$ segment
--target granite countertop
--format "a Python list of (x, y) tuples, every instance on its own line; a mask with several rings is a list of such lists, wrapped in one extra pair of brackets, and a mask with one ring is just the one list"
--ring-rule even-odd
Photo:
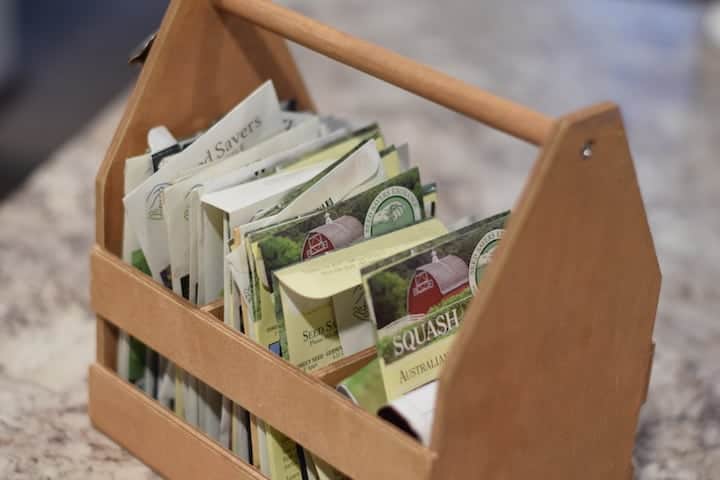
[[(701, 11), (697, 6), (601, 1), (495, 1), (473, 10), (460, 0), (419, 5), (411, 0), (393, 2), (391, 16), (357, 0), (338, 2), (324, 0), (299, 7), (309, 14), (554, 116), (600, 100), (613, 99), (622, 106), (664, 278), (655, 334), (657, 347), (648, 401), (641, 414), (635, 459), (638, 479), (720, 479), (720, 250), (715, 247), (720, 243), (720, 171), (717, 167), (720, 135), (720, 52), (704, 45), (698, 29)], [(88, 306), (88, 253), (94, 233), (94, 175), (122, 111), (124, 95), (97, 115), (96, 120), (55, 154), (24, 186), (0, 205), (0, 395), (0, 478), (153, 478), (155, 474), (90, 426), (87, 416), (87, 367), (94, 357), (94, 321)], [(468, 214), (486, 215), (511, 206), (518, 194), (537, 150), (302, 49), (294, 51), (322, 110), (363, 119), (379, 119), (390, 140), (410, 143), (413, 160), (422, 167), (424, 179), (439, 181), (442, 219)]]

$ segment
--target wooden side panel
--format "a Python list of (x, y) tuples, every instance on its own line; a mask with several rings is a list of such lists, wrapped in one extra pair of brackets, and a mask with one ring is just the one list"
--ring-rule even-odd
[(428, 477), (434, 456), (431, 452), (391, 425), (361, 410), (320, 380), (307, 375), (254, 342), (220, 322), (208, 312), (201, 311), (100, 247), (95, 247), (92, 254), (91, 271), (91, 303), (94, 310), (195, 376), (230, 398), (353, 478), (360, 480), (366, 479), (391, 478), (399, 480), (421, 480)]
[(123, 167), (125, 158), (144, 152), (147, 147), (146, 137), (148, 129), (157, 125), (166, 125), (175, 135), (184, 136), (205, 128), (245, 97), (265, 80), (272, 78), (280, 98), (296, 98), (301, 108), (312, 109), (313, 105), (285, 42), (275, 35), (257, 28), (244, 20), (219, 13), (208, 0), (173, 0), (170, 4), (148, 58), (142, 70), (96, 180), (96, 241), (118, 255), (121, 250), (123, 213), (121, 200), (123, 195)]
[[(478, 478), (512, 480), (535, 478), (559, 480), (626, 480), (631, 457), (638, 412), (644, 398), (653, 327), (660, 285), (660, 273), (619, 110), (612, 105), (601, 105), (560, 120), (534, 169), (524, 193), (511, 218), (508, 231), (473, 303), (442, 375), (431, 448), (437, 453), (432, 479)], [(585, 144), (592, 141), (592, 157), (582, 158)]]
[(89, 414), (94, 426), (108, 435), (164, 477), (173, 479), (264, 480), (264, 476), (253, 467), (242, 462), (228, 451), (179, 419), (135, 388), (117, 377), (109, 370), (98, 365), (92, 365), (89, 374)]

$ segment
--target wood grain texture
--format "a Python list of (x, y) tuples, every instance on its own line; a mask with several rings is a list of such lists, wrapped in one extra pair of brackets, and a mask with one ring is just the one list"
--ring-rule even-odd
[(165, 125), (177, 136), (186, 136), (206, 128), (244, 98), (265, 80), (272, 78), (279, 96), (283, 99), (295, 98), (302, 109), (314, 109), (313, 105), (285, 41), (273, 34), (257, 28), (242, 19), (222, 15), (215, 10), (209, 1), (173, 0), (170, 4), (147, 60), (144, 65), (120, 123), (96, 178), (96, 242), (119, 255), (122, 238), (123, 212), (122, 204), (124, 159), (144, 152), (147, 148), (146, 132), (153, 126)]
[(381, 47), (354, 37), (288, 9), (263, 0), (217, 0), (216, 4), (221, 8), (315, 51), (462, 114), (536, 145), (543, 144), (552, 126), (552, 119), (527, 107), (499, 97)]
[(96, 316), (96, 361), (103, 366), (115, 371), (117, 367), (117, 357), (118, 331), (117, 327), (100, 316)]
[(130, 384), (121, 380), (109, 370), (99, 365), (92, 365), (89, 371), (88, 385), (90, 398), (89, 415), (94, 426), (112, 438), (165, 478), (181, 479), (254, 480), (266, 480), (264, 476), (255, 468), (244, 463), (218, 444), (176, 417)]
[(218, 321), (210, 313), (202, 311), (100, 247), (94, 247), (91, 257), (91, 302), (93, 309), (170, 360), (230, 398), (353, 478), (362, 479), (388, 478), (414, 480), (427, 478), (434, 457), (431, 452), (391, 425), (363, 411), (320, 380), (307, 375), (256, 343)]
[[(524, 192), (512, 215), (505, 237), (483, 280), (483, 286), (470, 306), (441, 378), (431, 449), (438, 455), (431, 478), (501, 478), (507, 480), (535, 478), (603, 480), (628, 478), (638, 412), (645, 395), (653, 329), (660, 284), (660, 273), (619, 110), (606, 103), (561, 119), (537, 161)], [(588, 141), (593, 142), (591, 159), (583, 159), (581, 152)]]
[(336, 361), (327, 366), (317, 370), (312, 373), (313, 377), (317, 378), (324, 383), (332, 387), (337, 386), (340, 382), (356, 372), (374, 359), (377, 355), (376, 349), (372, 347)]

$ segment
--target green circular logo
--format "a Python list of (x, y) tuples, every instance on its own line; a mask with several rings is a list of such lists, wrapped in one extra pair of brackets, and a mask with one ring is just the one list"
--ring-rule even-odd
[(492, 259), (493, 252), (497, 246), (504, 233), (504, 229), (495, 229), (485, 234), (478, 243), (474, 249), (470, 260), (469, 269), (469, 282), (473, 296), (476, 292), (477, 286), (483, 274), (485, 269)]
[(422, 218), (419, 202), (411, 190), (400, 186), (393, 186), (384, 190), (377, 195), (371, 204), (367, 212), (364, 223), (364, 237), (368, 238), (380, 235), (414, 224)]

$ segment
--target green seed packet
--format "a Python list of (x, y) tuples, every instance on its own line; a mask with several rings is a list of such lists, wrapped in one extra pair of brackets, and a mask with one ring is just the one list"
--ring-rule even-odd
[[(389, 167), (398, 164), (400, 160), (396, 149), (392, 148), (378, 152), (377, 147), (382, 138), (375, 135), (339, 160), (301, 188), (293, 189), (278, 202), (279, 208), (274, 208), (257, 214), (255, 219), (237, 228), (238, 241), (236, 250), (240, 253), (244, 252), (246, 260), (243, 260), (249, 268), (248, 280), (250, 305), (243, 310), (243, 321), (251, 337), (274, 352), (280, 355), (278, 327), (271, 298), (260, 309), (256, 308), (253, 291), (259, 292), (259, 281), (256, 272), (255, 260), (258, 252), (256, 243), (249, 241), (248, 236), (255, 231), (308, 212), (322, 206), (325, 199), (329, 199), (325, 204), (332, 204), (332, 199), (341, 199), (353, 196), (355, 191), (361, 191), (377, 183), (384, 181)], [(268, 472), (274, 478), (294, 478), (299, 470), (303, 470), (302, 461), (305, 457), (300, 448), (292, 448), (293, 443), (268, 426), (263, 434), (266, 440), (266, 462), (261, 462), (263, 472)], [(324, 192), (327, 196), (321, 197)]]
[(422, 189), (418, 168), (413, 168), (355, 196), (311, 215), (275, 226), (266, 238), (259, 243), (261, 255), (258, 271), (263, 287), (272, 291), (271, 276), (273, 271), (352, 244), (376, 236), (416, 223), (424, 218)]
[(387, 400), (391, 401), (412, 390), (437, 378), (454, 336), (461, 324), (465, 309), (475, 293), (484, 271), (491, 259), (493, 252), (503, 235), (505, 224), (509, 214), (506, 212), (481, 221), (363, 269), (362, 276), (369, 314), (377, 329), (377, 353)]
[[(251, 252), (250, 260), (254, 263), (251, 292), (252, 298), (253, 318), (264, 324), (277, 324), (272, 296), (272, 272), (276, 270), (363, 240), (369, 236), (379, 235), (418, 222), (424, 218), (422, 188), (418, 169), (414, 168), (398, 175), (348, 199), (311, 214), (249, 233), (246, 237), (246, 244), (250, 246)], [(315, 466), (318, 477), (339, 478), (333, 470), (321, 461), (305, 455), (306, 462)], [(393, 217), (389, 216), (390, 203), (396, 209), (400, 204), (404, 209)], [(381, 153), (384, 160), (388, 155), (396, 155), (394, 147), (390, 147)], [(278, 437), (277, 433), (273, 431), (272, 437)], [(365, 229), (362, 222), (368, 225)], [(287, 453), (288, 448), (282, 450)]]
[(282, 357), (307, 372), (311, 372), (345, 356), (371, 346), (373, 342), (373, 326), (369, 322), (361, 282), (360, 269), (364, 266), (447, 233), (447, 229), (437, 219), (429, 219), (378, 237), (275, 271), (275, 304), (281, 343)]

